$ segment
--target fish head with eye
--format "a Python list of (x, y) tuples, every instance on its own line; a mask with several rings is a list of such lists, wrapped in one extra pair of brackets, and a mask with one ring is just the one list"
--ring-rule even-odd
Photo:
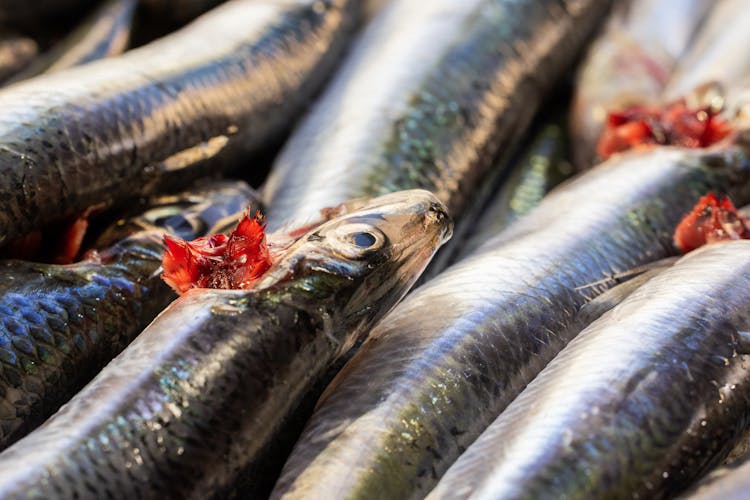
[(449, 239), (452, 233), (452, 223), (443, 204), (430, 192), (422, 190), (410, 190), (389, 194), (374, 198), (348, 213), (332, 219), (312, 228), (274, 258), (274, 263), (255, 288), (267, 291), (294, 303), (296, 307), (311, 308), (330, 317), (335, 330), (334, 337), (347, 333), (344, 345), (355, 340), (357, 335), (366, 330), (397, 304), (415, 282), (440, 246)]

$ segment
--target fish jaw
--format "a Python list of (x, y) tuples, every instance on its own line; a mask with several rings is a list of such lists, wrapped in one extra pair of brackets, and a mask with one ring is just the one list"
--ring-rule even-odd
[(278, 255), (273, 256), (274, 264), (256, 286), (257, 290), (289, 297), (303, 308), (326, 308), (337, 326), (336, 331), (349, 333), (346, 339), (336, 339), (345, 350), (360, 334), (386, 314), (408, 291), (421, 274), (439, 247), (451, 237), (453, 224), (445, 207), (434, 194), (424, 190), (408, 190), (380, 196), (341, 216), (314, 227)]

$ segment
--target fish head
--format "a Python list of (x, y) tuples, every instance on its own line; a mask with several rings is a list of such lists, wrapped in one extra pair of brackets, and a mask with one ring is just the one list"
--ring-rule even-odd
[(432, 193), (422, 190), (408, 190), (377, 197), (340, 216), (324, 222), (302, 235), (280, 255), (275, 256), (274, 263), (256, 288), (281, 292), (304, 307), (309, 306), (328, 315), (338, 331), (361, 332), (371, 326), (399, 302), (418, 278), (437, 250), (452, 235), (452, 222), (444, 206)]
[(243, 181), (203, 181), (187, 191), (178, 194), (161, 196), (149, 201), (146, 210), (132, 217), (120, 219), (108, 228), (97, 240), (95, 248), (103, 248), (109, 246), (138, 231), (151, 230), (168, 233), (184, 240), (191, 240), (204, 235), (227, 232), (235, 226), (243, 212), (254, 213), (259, 207), (259, 195)]

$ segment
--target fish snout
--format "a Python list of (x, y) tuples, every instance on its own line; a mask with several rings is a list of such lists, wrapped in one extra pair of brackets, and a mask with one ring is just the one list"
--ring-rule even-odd
[(429, 203), (426, 215), (427, 223), (437, 226), (439, 228), (440, 240), (440, 244), (444, 244), (446, 242), (452, 237), (453, 229), (453, 223), (452, 219), (448, 213), (447, 209), (443, 203), (439, 201), (433, 201)]

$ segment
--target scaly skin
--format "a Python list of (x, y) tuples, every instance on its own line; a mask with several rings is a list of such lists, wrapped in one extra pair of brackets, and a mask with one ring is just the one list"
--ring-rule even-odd
[(77, 66), (96, 60), (121, 54), (126, 50), (129, 40), (132, 23), (136, 8), (137, 0), (108, 0), (100, 6), (69, 35), (50, 50), (38, 58), (27, 68), (13, 76), (7, 83), (11, 83), (27, 79), (45, 72), (50, 73)]
[(750, 195), (747, 156), (743, 150), (731, 147), (723, 152), (664, 148), (645, 154), (624, 154), (555, 190), (534, 210), (496, 237), (505, 244), (461, 261), (411, 294), (375, 328), (367, 341), (327, 389), (283, 471), (272, 498), (419, 498), (431, 489), (441, 475), (576, 332), (570, 326), (581, 306), (612, 282), (606, 278), (672, 254), (672, 232), (682, 217), (706, 191), (734, 189), (737, 200), (747, 200)]
[(673, 496), (726, 454), (750, 420), (750, 347), (750, 241), (736, 241), (706, 246), (689, 254), (645, 285), (611, 311), (582, 331), (529, 385), (450, 468), (428, 499), (573, 498), (660, 498)]
[[(437, 249), (450, 236), (451, 224), (442, 205), (427, 191), (405, 191), (375, 199), (365, 207), (311, 229), (276, 258), (276, 262), (255, 288), (248, 291), (193, 289), (168, 307), (134, 342), (44, 426), (1, 454), (0, 495), (7, 498), (26, 497), (202, 498), (225, 491), (241, 470), (262, 460), (263, 449), (283, 432), (285, 420), (339, 351), (345, 350), (402, 298)], [(6, 466), (14, 462), (13, 472)]]
[(567, 159), (567, 135), (558, 118), (545, 123), (540, 127), (530, 143), (521, 152), (509, 176), (496, 192), (490, 204), (482, 210), (481, 218), (479, 217), (454, 260), (459, 260), (477, 251), (486, 241), (491, 239), (516, 220), (527, 213), (540, 203), (544, 196), (554, 187), (572, 174), (572, 167)]
[(509, 150), (519, 141), (543, 98), (573, 62), (585, 40), (608, 10), (609, 1), (436, 0), (428, 2), (395, 0), (384, 7), (366, 29), (320, 100), (295, 132), (275, 163), (263, 192), (271, 229), (289, 220), (303, 221), (321, 208), (354, 197), (376, 195), (401, 189), (422, 188), (435, 192), (458, 222), (480, 183), (491, 170), (496, 153)]
[(116, 203), (145, 193), (164, 177), (182, 181), (195, 175), (198, 166), (223, 167), (233, 162), (247, 164), (247, 155), (279, 135), (302, 110), (335, 63), (357, 19), (358, 0), (288, 1), (234, 0), (210, 12), (174, 34), (123, 55), (19, 83), (0, 91), (0, 242), (100, 202)]
[[(175, 296), (158, 275), (163, 252), (162, 235), (174, 225), (183, 237), (195, 238), (206, 234), (214, 224), (231, 215), (238, 217), (254, 200), (254, 193), (243, 182), (210, 184), (201, 190), (178, 197), (172, 204), (148, 211), (117, 230), (118, 235), (130, 230), (130, 236), (99, 252), (97, 256), (72, 265), (56, 265), (14, 261), (0, 261), (0, 408), (0, 449), (5, 448), (39, 425), (71, 397), (132, 340)], [(172, 217), (163, 217), (171, 209), (174, 213)]]

